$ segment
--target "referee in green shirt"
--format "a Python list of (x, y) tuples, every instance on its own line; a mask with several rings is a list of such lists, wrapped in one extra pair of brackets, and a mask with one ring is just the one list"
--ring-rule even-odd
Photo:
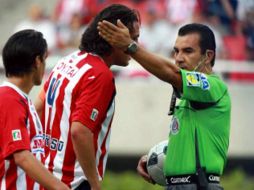
[[(223, 173), (227, 158), (227, 154), (229, 143), (231, 104), (227, 87), (221, 79), (213, 73), (212, 69), (215, 63), (216, 49), (215, 37), (211, 29), (205, 25), (196, 23), (189, 24), (185, 25), (179, 29), (177, 38), (174, 47), (174, 56), (175, 64), (163, 57), (157, 55), (146, 50), (130, 38), (128, 29), (119, 20), (116, 25), (104, 21), (99, 23), (98, 28), (100, 35), (113, 46), (121, 49), (128, 54), (147, 70), (162, 80), (171, 84), (174, 89), (170, 113), (173, 114), (172, 120), (170, 126), (169, 143), (164, 168), (167, 185), (166, 190), (218, 190), (223, 189), (220, 184), (220, 177)], [(147, 157), (145, 154), (139, 161), (137, 169), (139, 174), (146, 180), (153, 183), (153, 181), (147, 172), (146, 167)], [(180, 101), (174, 106), (175, 100), (176, 96)]]

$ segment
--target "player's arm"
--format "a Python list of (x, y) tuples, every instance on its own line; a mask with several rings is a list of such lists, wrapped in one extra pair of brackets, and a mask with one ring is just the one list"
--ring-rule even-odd
[[(134, 59), (140, 64), (148, 71), (162, 80), (171, 84), (180, 91), (182, 88), (182, 80), (180, 72), (180, 68), (173, 64), (170, 60), (166, 58), (150, 52), (146, 50), (137, 44), (138, 47), (136, 52), (130, 55)], [(127, 48), (133, 41), (130, 36), (128, 28), (119, 20), (117, 22), (117, 26), (107, 21), (99, 22), (98, 27), (99, 33), (101, 37), (102, 37), (114, 47), (120, 48), (125, 52)]]
[(35, 106), (36, 111), (40, 118), (41, 118), (43, 110), (43, 104), (45, 97), (45, 92), (43, 88), (42, 88), (37, 98), (36, 99), (34, 104)]
[(98, 177), (96, 164), (95, 157), (95, 153), (93, 141), (93, 134), (90, 129), (89, 129), (79, 122), (72, 122), (71, 129), (71, 136), (74, 149), (77, 158), (85, 174), (90, 185), (92, 190), (99, 190), (101, 189), (100, 184)]
[(28, 176), (29, 176), (44, 187), (49, 190), (68, 190), (69, 188), (63, 183), (55, 177), (44, 167), (42, 163), (35, 158), (30, 151), (26, 150), (20, 150), (22, 151), (18, 151), (13, 154), (14, 160), (16, 164), (17, 165), (23, 169)]

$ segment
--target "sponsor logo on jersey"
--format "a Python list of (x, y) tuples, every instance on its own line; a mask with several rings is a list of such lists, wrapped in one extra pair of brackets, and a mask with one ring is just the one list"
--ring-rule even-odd
[(208, 179), (213, 182), (220, 182), (220, 177), (219, 176), (209, 175)]
[(170, 125), (171, 133), (171, 134), (175, 135), (179, 132), (180, 128), (180, 125), (178, 119), (175, 117), (173, 117), (173, 118)]
[(35, 154), (38, 153), (44, 153), (44, 149), (45, 143), (43, 137), (43, 135), (36, 135), (36, 137), (35, 135), (31, 141), (31, 152)]
[(12, 135), (13, 141), (17, 141), (22, 140), (21, 132), (18, 128), (17, 130), (12, 130)]
[(187, 176), (185, 177), (172, 177), (170, 178), (170, 182), (173, 184), (186, 183), (187, 183), (187, 184), (192, 182), (190, 180), (191, 176)]
[(99, 111), (98, 110), (94, 108), (92, 111), (91, 116), (90, 114), (90, 119), (94, 121), (97, 119)]
[(64, 147), (64, 142), (60, 140), (55, 138), (51, 138), (51, 136), (47, 134), (43, 134), (43, 137), (45, 141), (45, 146), (52, 150), (57, 151), (62, 151)]

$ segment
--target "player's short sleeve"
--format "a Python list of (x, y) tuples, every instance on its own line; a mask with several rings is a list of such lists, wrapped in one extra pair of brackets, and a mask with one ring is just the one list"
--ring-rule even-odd
[(207, 75), (203, 73), (191, 71), (181, 70), (182, 79), (183, 83), (183, 91), (182, 98), (187, 99), (191, 101), (206, 102), (216, 102), (227, 92), (227, 88), (226, 86), (221, 79), (215, 75)]
[(21, 150), (30, 150), (30, 140), (27, 127), (30, 127), (27, 125), (28, 119), (28, 112), (27, 108), (23, 99), (6, 99), (6, 103), (3, 105), (1, 105), (1, 109), (0, 114), (1, 114), (0, 125), (1, 126), (0, 131), (0, 140), (2, 155), (3, 158), (7, 158), (13, 154), (15, 152)]
[(114, 98), (115, 94), (115, 86), (113, 76), (111, 72), (106, 71), (95, 74), (91, 69), (90, 72), (82, 79), (81, 83), (78, 87), (79, 92), (75, 101), (73, 111), (71, 117), (71, 121), (78, 121), (80, 122), (93, 131), (97, 128), (95, 127), (102, 122), (106, 117), (109, 106)]

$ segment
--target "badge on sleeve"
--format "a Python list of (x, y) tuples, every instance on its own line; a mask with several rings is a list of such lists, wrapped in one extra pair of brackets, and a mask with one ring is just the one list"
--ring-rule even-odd
[(202, 89), (205, 90), (209, 90), (210, 86), (209, 82), (208, 81), (207, 76), (205, 74), (201, 74), (201, 78), (200, 76), (202, 84)]
[(186, 72), (186, 76), (187, 86), (192, 87), (199, 87), (203, 90), (209, 90), (210, 86), (209, 82), (206, 75), (202, 73), (196, 72)]
[(13, 141), (17, 141), (22, 140), (21, 131), (18, 129), (14, 130), (12, 130), (12, 135)]
[(90, 119), (94, 121), (97, 119), (99, 112), (97, 109), (93, 108), (92, 112), (90, 116)]
[(200, 74), (196, 72), (186, 72), (187, 87), (188, 86), (199, 87), (200, 85)]

